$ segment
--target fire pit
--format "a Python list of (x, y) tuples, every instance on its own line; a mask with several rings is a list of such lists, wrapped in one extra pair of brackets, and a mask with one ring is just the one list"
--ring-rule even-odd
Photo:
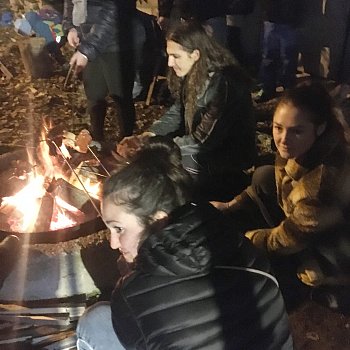
[(111, 268), (116, 262), (119, 254), (109, 249), (108, 234), (100, 215), (100, 185), (109, 172), (88, 145), (91, 139), (87, 138), (86, 143), (76, 141), (85, 134), (74, 135), (67, 133), (61, 127), (47, 130), (38, 145), (29, 152), (25, 148), (12, 150), (0, 156), (0, 239), (12, 234), (18, 235), (22, 246), (16, 265), (0, 289), (0, 301), (11, 302), (68, 298), (75, 295), (96, 296), (104, 289), (112, 288), (118, 276), (117, 268)]
[(108, 172), (90, 148), (90, 152), (69, 152), (62, 142), (50, 139), (49, 143), (42, 141), (36, 150), (31, 149), (32, 153), (24, 149), (6, 153), (0, 156), (0, 181), (2, 185), (0, 189), (0, 238), (10, 234), (15, 234), (22, 240), (32, 243), (50, 243), (69, 240), (98, 231), (104, 227), (99, 211), (100, 186), (104, 177), (108, 176)]

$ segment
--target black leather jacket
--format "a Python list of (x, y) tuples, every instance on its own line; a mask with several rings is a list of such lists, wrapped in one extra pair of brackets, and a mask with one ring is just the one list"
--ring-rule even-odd
[(236, 232), (232, 224), (226, 221), (223, 214), (208, 204), (188, 204), (176, 210), (171, 217), (170, 223), (160, 232), (154, 232), (145, 240), (140, 248), (134, 271), (120, 280), (112, 294), (112, 319), (117, 336), (126, 349), (242, 349), (247, 350), (252, 349), (292, 349), (292, 342), (288, 327), (288, 321), (281, 294), (273, 279), (264, 274), (271, 270), (267, 259), (258, 252), (246, 238)]
[(196, 107), (190, 128), (186, 127), (184, 104), (182, 100), (178, 100), (162, 117), (151, 126), (149, 130), (158, 135), (178, 136), (173, 140), (181, 147), (197, 144), (200, 148), (199, 161), (214, 174), (217, 173), (219, 168), (222, 173), (235, 169), (239, 170), (246, 169), (252, 166), (256, 159), (255, 126), (250, 89), (250, 82), (240, 68), (232, 66), (212, 74), (210, 78), (206, 89), (202, 96), (198, 98)]
[(76, 28), (79, 34), (81, 41), (78, 50), (88, 57), (89, 61), (93, 61), (99, 53), (121, 51), (125, 49), (130, 49), (132, 44), (131, 24), (131, 17), (135, 14), (136, 8), (135, 1), (125, 0), (118, 1), (112, 0), (87, 0), (87, 17), (85, 22), (78, 27), (74, 27), (72, 18), (73, 4), (73, 0), (64, 0), (63, 28), (66, 34), (72, 28)]

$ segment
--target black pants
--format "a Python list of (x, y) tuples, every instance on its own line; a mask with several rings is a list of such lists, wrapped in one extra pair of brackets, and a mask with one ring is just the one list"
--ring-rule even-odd
[(104, 139), (104, 123), (107, 109), (106, 96), (111, 96), (116, 103), (119, 120), (121, 121), (121, 137), (132, 135), (135, 124), (135, 110), (132, 96), (132, 92), (134, 77), (133, 51), (102, 53), (93, 62), (89, 62), (83, 72), (83, 79), (85, 92), (88, 102), (88, 111), (90, 115), (91, 131), (94, 140), (101, 141)]

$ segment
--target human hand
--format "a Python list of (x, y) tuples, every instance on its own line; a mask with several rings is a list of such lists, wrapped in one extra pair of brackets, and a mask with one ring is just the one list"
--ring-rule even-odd
[(164, 31), (166, 31), (169, 25), (169, 19), (167, 17), (161, 16), (159, 18), (158, 16), (157, 22), (160, 28)]
[(78, 51), (76, 51), (71, 58), (69, 63), (70, 65), (75, 67), (74, 69), (74, 73), (77, 74), (83, 70), (86, 66), (88, 62), (88, 60), (86, 56), (80, 52)]
[(77, 30), (73, 28), (73, 29), (70, 30), (67, 36), (67, 40), (70, 46), (74, 47), (75, 48), (79, 45), (80, 41)]
[(255, 246), (261, 249), (263, 249), (267, 250), (267, 230), (263, 229), (255, 229), (257, 230), (252, 230), (245, 233), (245, 237), (247, 237), (254, 245)]
[(225, 211), (229, 209), (229, 202), (212, 201), (210, 201), (210, 205), (211, 204), (217, 209), (221, 211)]
[(323, 282), (325, 281), (325, 276), (320, 267), (318, 262), (314, 259), (310, 258), (311, 259), (307, 259), (300, 264), (297, 271), (297, 275), (300, 280), (305, 284), (310, 286), (315, 287), (319, 285)]
[(131, 136), (123, 138), (116, 146), (116, 152), (121, 156), (125, 158), (129, 158), (135, 155), (142, 145), (142, 137), (137, 135), (133, 135), (135, 136)]

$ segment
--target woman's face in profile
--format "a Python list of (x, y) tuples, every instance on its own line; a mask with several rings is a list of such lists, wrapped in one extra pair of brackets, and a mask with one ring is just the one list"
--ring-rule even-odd
[(183, 77), (187, 75), (197, 60), (199, 59), (200, 55), (198, 50), (195, 50), (191, 53), (187, 52), (181, 45), (169, 39), (167, 42), (168, 66), (174, 70), (175, 74), (179, 77)]
[(126, 211), (125, 207), (117, 205), (108, 197), (102, 202), (102, 216), (108, 228), (110, 229), (111, 233), (110, 245), (112, 249), (118, 249), (124, 257), (127, 262), (132, 263), (138, 254), (138, 246), (145, 227), (139, 223), (138, 216)]
[(316, 127), (309, 119), (307, 115), (304, 111), (298, 109), (291, 104), (282, 104), (277, 107), (273, 120), (273, 138), (278, 151), (281, 157), (287, 159), (297, 159), (299, 158), (309, 151), (319, 134), (319, 127)]

